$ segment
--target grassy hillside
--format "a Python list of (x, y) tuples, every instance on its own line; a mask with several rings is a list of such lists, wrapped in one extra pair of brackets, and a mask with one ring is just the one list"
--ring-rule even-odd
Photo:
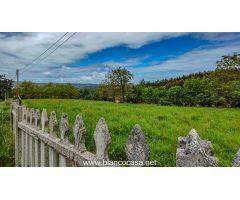
[(1, 102), (0, 103), (0, 167), (3, 166), (14, 166), (14, 138), (10, 128), (10, 118), (9, 103)]
[[(76, 116), (79, 112), (83, 117), (87, 131), (86, 142), (87, 149), (91, 151), (95, 151), (93, 133), (96, 125), (100, 117), (104, 117), (108, 125), (112, 140), (109, 151), (110, 160), (125, 160), (124, 146), (127, 140), (134, 123), (140, 125), (150, 146), (151, 160), (157, 160), (157, 166), (175, 166), (175, 155), (178, 144), (177, 143), (178, 137), (187, 135), (191, 128), (195, 128), (203, 139), (210, 140), (213, 145), (215, 154), (219, 158), (221, 166), (230, 166), (233, 158), (240, 146), (240, 109), (220, 108), (183, 107), (173, 107), (143, 104), (118, 104), (107, 102), (90, 101), (76, 100), (42, 99), (40, 100), (25, 100), (24, 102), (28, 107), (39, 108), (47, 108), (49, 112), (53, 110), (57, 112), (57, 116), (60, 121), (61, 112), (67, 112), (72, 127)], [(73, 139), (72, 132), (70, 137)]]

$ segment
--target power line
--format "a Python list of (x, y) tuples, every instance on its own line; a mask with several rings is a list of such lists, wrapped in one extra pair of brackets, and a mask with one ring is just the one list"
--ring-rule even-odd
[[(78, 32), (75, 32), (73, 33), (61, 43), (54, 49), (52, 50), (54, 51), (52, 51), (40, 60), (36, 63), (34, 64), (36, 65), (43, 61), (44, 60), (48, 57), (53, 53), (65, 43)], [(24, 72), (28, 69), (25, 67), (25, 70), (21, 71)]]
[(21, 70), (23, 70), (30, 66), (43, 55), (48, 51), (54, 46), (63, 38), (69, 33), (67, 32), (61, 36), (58, 40), (55, 41), (57, 42), (55, 42), (47, 48), (47, 49), (34, 59), (27, 65)]

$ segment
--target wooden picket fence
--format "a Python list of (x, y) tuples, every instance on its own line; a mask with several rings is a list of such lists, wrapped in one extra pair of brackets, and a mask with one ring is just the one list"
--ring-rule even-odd
[[(70, 132), (70, 127), (67, 114), (63, 113), (59, 124), (56, 115), (54, 111), (51, 112), (49, 118), (46, 108), (41, 111), (39, 109), (27, 108), (23, 105), (20, 105), (16, 102), (12, 102), (11, 107), (11, 123), (13, 132), (15, 136), (15, 162), (16, 166), (29, 167), (54, 167), (61, 166), (59, 167), (72, 166), (86, 166), (86, 162), (87, 161), (92, 163), (88, 166), (103, 166), (101, 161), (109, 161), (108, 152), (108, 147), (111, 141), (110, 133), (109, 133), (107, 125), (104, 118), (101, 118), (98, 122), (94, 133), (94, 137), (96, 148), (96, 153), (88, 152), (85, 145), (85, 140), (86, 130), (81, 115), (77, 115), (73, 128), (75, 143), (71, 144), (68, 139)], [(144, 137), (139, 125), (135, 125), (130, 135), (125, 147), (125, 150), (128, 160), (133, 161), (142, 161), (142, 166), (145, 165), (145, 161), (149, 160), (149, 147)], [(60, 131), (60, 138), (57, 137), (57, 132)]]
[[(119, 164), (110, 161), (108, 155), (108, 146), (110, 145), (111, 139), (107, 124), (106, 123), (104, 118), (100, 118), (96, 126), (94, 133), (94, 139), (97, 152), (93, 153), (86, 150), (85, 141), (86, 130), (81, 115), (77, 115), (73, 128), (74, 138), (74, 144), (71, 144), (68, 139), (70, 132), (70, 127), (67, 114), (63, 113), (59, 124), (54, 110), (51, 112), (49, 118), (46, 108), (41, 111), (39, 109), (27, 108), (23, 105), (22, 107), (16, 102), (11, 103), (11, 122), (12, 130), (15, 136), (15, 160), (16, 166), (29, 167), (54, 167), (59, 166), (63, 167), (68, 166), (119, 166)], [(196, 131), (193, 128), (186, 137), (179, 137), (178, 139), (179, 147), (176, 152), (176, 166), (181, 167), (215, 167), (219, 166), (218, 159), (214, 156), (213, 147), (210, 141), (202, 140)], [(127, 166), (146, 166), (150, 156), (149, 146), (139, 125), (135, 125), (130, 134), (125, 146), (125, 152), (128, 159), (127, 162)], [(240, 166), (240, 150), (239, 150), (233, 161), (233, 167)], [(57, 136), (60, 131), (60, 138)]]

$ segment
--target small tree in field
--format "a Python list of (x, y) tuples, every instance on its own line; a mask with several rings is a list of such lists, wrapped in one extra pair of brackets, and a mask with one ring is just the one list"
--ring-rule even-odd
[(218, 69), (240, 69), (240, 54), (235, 53), (232, 55), (226, 55), (222, 56), (222, 59), (221, 60), (216, 62), (217, 68)]
[(108, 86), (108, 88), (112, 91), (112, 95), (115, 100), (116, 95), (119, 94), (121, 95), (123, 103), (124, 102), (126, 101), (126, 96), (128, 89), (130, 86), (130, 82), (133, 78), (133, 74), (125, 68), (119, 67), (118, 68), (111, 70), (106, 76), (102, 84)]

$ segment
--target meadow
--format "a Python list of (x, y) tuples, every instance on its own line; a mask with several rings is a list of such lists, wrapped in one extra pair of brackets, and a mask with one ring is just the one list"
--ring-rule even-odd
[(0, 166), (14, 166), (14, 137), (10, 127), (10, 119), (9, 102), (0, 102)]
[(45, 108), (49, 111), (56, 111), (59, 122), (62, 113), (67, 112), (71, 128), (70, 139), (73, 141), (72, 127), (74, 123), (76, 114), (82, 114), (87, 131), (86, 138), (86, 145), (88, 150), (94, 152), (95, 150), (93, 135), (95, 127), (100, 117), (104, 117), (107, 123), (111, 136), (112, 141), (109, 148), (109, 157), (113, 160), (126, 160), (126, 156), (124, 152), (124, 147), (133, 126), (136, 124), (140, 125), (149, 144), (150, 148), (150, 160), (157, 160), (157, 166), (175, 166), (176, 162), (175, 156), (178, 145), (178, 137), (187, 135), (192, 128), (196, 129), (202, 139), (209, 140), (212, 142), (215, 154), (218, 158), (220, 162), (220, 166), (231, 166), (232, 161), (240, 146), (240, 109), (234, 108), (219, 108), (189, 107), (161, 106), (150, 104), (118, 104), (109, 102), (81, 100), (47, 99), (37, 99), (33, 100), (24, 100), (24, 104), (28, 107), (40, 109)]

